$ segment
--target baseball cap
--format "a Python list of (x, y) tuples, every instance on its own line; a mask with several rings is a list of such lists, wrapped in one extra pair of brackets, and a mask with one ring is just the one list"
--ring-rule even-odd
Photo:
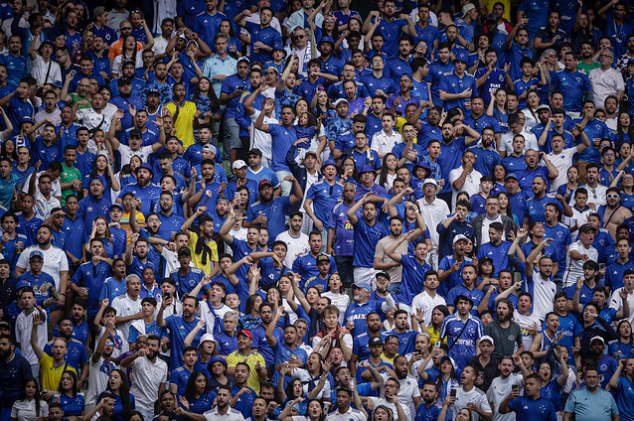
[(476, 8), (474, 4), (470, 3), (466, 3), (462, 9), (462, 12), (463, 18), (465, 17), (467, 13)]
[(112, 204), (109, 209), (110, 211), (114, 209), (112, 208), (116, 208), (122, 210), (123, 210), (123, 205), (120, 203), (116, 203), (116, 202)]
[(597, 335), (597, 336), (592, 337), (591, 342), (590, 340), (590, 345), (592, 345), (592, 343), (596, 341), (600, 341), (603, 345), (605, 345), (605, 341), (603, 337)]
[(430, 178), (426, 178), (423, 183), (423, 187), (428, 184), (432, 184), (433, 185), (437, 188), (439, 187), (438, 184), (438, 182), (434, 179)]
[(93, 9), (93, 17), (97, 17), (107, 12), (104, 6), (98, 6)]
[(26, 115), (22, 117), (20, 121), (20, 124), (27, 122), (32, 123), (33, 121), (31, 117), (32, 116)]
[(259, 183), (258, 188), (259, 190), (265, 187), (273, 187), (272, 182), (266, 179), (262, 179)]
[(352, 284), (352, 288), (365, 289), (370, 292), (372, 291), (370, 284), (363, 282), (356, 282)]
[(147, 96), (152, 95), (160, 95), (160, 94), (159, 90), (155, 88), (152, 88), (147, 91)]
[(487, 335), (485, 335), (480, 338), (480, 343), (484, 341), (488, 341), (492, 344), (491, 345), (495, 346), (495, 344), (494, 340), (491, 336)]
[(316, 159), (317, 157), (317, 155), (315, 151), (306, 151), (304, 156), (304, 160), (308, 155), (313, 155)]
[(239, 330), (236, 335), (241, 335), (241, 334), (246, 336), (253, 340), (253, 336), (249, 330)]
[(345, 98), (340, 98), (335, 101), (334, 101), (333, 105), (336, 107), (341, 103), (346, 102), (344, 103), (349, 104), (348, 100)]
[(468, 63), (468, 56), (466, 50), (462, 49), (459, 49), (455, 52), (453, 62), (457, 61), (461, 61), (465, 63)]
[(328, 166), (335, 166), (333, 167), (338, 168), (336, 163), (333, 159), (329, 159), (323, 164), (322, 168), (322, 172)]
[(383, 340), (378, 336), (373, 336), (369, 338), (368, 346), (380, 345), (383, 345)]
[(247, 167), (247, 164), (242, 160), (236, 160), (232, 165), (232, 169), (241, 169)]
[(453, 242), (452, 244), (454, 245), (459, 241), (465, 240), (463, 241), (468, 241), (468, 239), (465, 235), (461, 234), (459, 234), (454, 237)]
[(123, 76), (124, 77), (120, 77), (117, 82), (118, 86), (126, 84), (131, 84), (131, 80), (127, 77)]
[(191, 251), (190, 249), (186, 247), (183, 247), (178, 250), (178, 257), (185, 256), (190, 256), (191, 258)]
[(322, 254), (316, 258), (316, 263), (318, 264), (322, 262), (330, 262), (330, 260), (328, 256)]
[(29, 259), (38, 258), (43, 259), (43, 257), (44, 257), (42, 252), (38, 250), (33, 250), (30, 254)]
[(514, 173), (510, 173), (506, 175), (505, 180), (507, 180), (511, 178), (512, 178), (519, 181), (519, 180), (516, 174)]
[(544, 110), (551, 111), (551, 109), (548, 105), (544, 104), (542, 104), (538, 106), (536, 110), (538, 112)]
[(23, 288), (27, 288), (25, 287), (31, 288), (30, 284), (27, 281), (23, 280), (21, 281), (19, 281), (16, 283), (15, 290), (18, 291)]
[(221, 357), (216, 355), (216, 356), (211, 357), (208, 364), (208, 369), (210, 373), (211, 371), (211, 365), (215, 363), (215, 362), (219, 362), (222, 363), (227, 369), (227, 362)]
[[(205, 150), (215, 155), (217, 154), (217, 149), (214, 145), (210, 144), (205, 144), (207, 145), (203, 146), (203, 150)], [(235, 165), (235, 162), (234, 163)]]

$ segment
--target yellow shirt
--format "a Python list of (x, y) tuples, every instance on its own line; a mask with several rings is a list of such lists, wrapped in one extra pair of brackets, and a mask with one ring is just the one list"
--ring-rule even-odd
[(259, 361), (261, 368), (266, 368), (266, 364), (262, 355), (257, 352), (252, 351), (246, 356), (239, 353), (238, 349), (227, 356), (226, 360), (228, 367), (235, 367), (240, 362), (246, 362), (250, 368), (250, 376), (247, 382), (247, 386), (255, 391), (259, 396), (260, 390), (260, 380), (258, 372), (255, 367)]
[(190, 238), (188, 243), (188, 247), (191, 251), (192, 255), (192, 261), (195, 267), (202, 270), (206, 274), (210, 274), (212, 269), (211, 262), (212, 260), (217, 266), (219, 258), (218, 251), (218, 247), (216, 241), (211, 240), (205, 244), (210, 247), (211, 251), (211, 259), (207, 258), (206, 264), (202, 264), (203, 258), (203, 253), (197, 254), (196, 251), (196, 245), (198, 241), (198, 235), (194, 232), (190, 230)]
[[(183, 142), (184, 150), (194, 143), (193, 126), (194, 115), (197, 111), (194, 103), (190, 101), (185, 101), (174, 124), (176, 129), (176, 136)], [(177, 105), (172, 101), (166, 105), (167, 108), (174, 116), (177, 110)]]
[[(130, 212), (124, 212), (122, 217), (119, 223), (121, 227), (126, 233), (126, 248), (129, 244), (133, 231), (129, 223), (130, 219)], [(140, 211), (136, 211), (136, 217), (135, 219), (137, 223), (141, 228), (145, 228), (145, 219), (144, 215)]]
[(71, 371), (77, 373), (74, 368), (64, 363), (57, 367), (53, 367), (53, 358), (44, 352), (42, 357), (39, 361), (41, 372), (41, 379), (42, 390), (58, 390), (62, 375), (64, 371)]
[[(401, 134), (403, 134), (403, 126), (407, 123), (407, 119), (400, 117), (397, 116), (396, 118), (396, 122), (394, 128), (397, 131)], [(417, 138), (414, 138), (413, 143), (416, 144), (417, 144)]]

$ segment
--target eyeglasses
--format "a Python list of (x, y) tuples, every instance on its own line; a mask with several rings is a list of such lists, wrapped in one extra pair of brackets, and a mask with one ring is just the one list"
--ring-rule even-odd
[(305, 35), (297, 35), (293, 37), (295, 40), (300, 39), (304, 39), (305, 37)]

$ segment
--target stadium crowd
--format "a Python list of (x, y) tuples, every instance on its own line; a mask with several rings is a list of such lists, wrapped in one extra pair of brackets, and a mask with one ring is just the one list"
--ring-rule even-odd
[(627, 0), (439, 0), (431, 3), (408, 0), (109, 0), (0, 0), (0, 421), (180, 420), (385, 421), (634, 421), (634, 126), (634, 2)]

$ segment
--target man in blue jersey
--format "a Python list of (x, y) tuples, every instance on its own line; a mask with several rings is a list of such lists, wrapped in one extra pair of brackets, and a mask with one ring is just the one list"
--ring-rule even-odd
[(400, 290), (398, 296), (399, 308), (405, 310), (411, 315), (412, 311), (411, 304), (414, 297), (423, 289), (425, 273), (432, 268), (425, 260), (427, 253), (427, 244), (423, 241), (418, 241), (414, 248), (414, 255), (401, 254), (396, 252), (397, 248), (407, 239), (408, 243), (411, 239), (417, 238), (422, 234), (422, 230), (419, 228), (402, 236), (385, 250), (386, 255), (396, 262), (399, 262), (403, 266), (403, 271)]
[(350, 366), (352, 374), (355, 375), (357, 370), (356, 363), (370, 357), (372, 342), (375, 338), (379, 338), (381, 341), (381, 346), (383, 343), (382, 338), (383, 334), (381, 318), (378, 313), (373, 312), (366, 315), (366, 322), (367, 330), (362, 333), (357, 332), (354, 337), (353, 342), (353, 351), (349, 366)]
[(534, 373), (525, 378), (524, 392), (524, 396), (520, 396), (519, 392), (519, 388), (512, 388), (510, 394), (501, 402), (498, 410), (500, 414), (507, 414), (511, 412), (515, 412), (517, 421), (556, 421), (557, 417), (553, 403), (551, 401), (541, 397), (540, 392), (542, 381), (538, 374)]
[(479, 344), (479, 340), (483, 335), (483, 329), (481, 321), (476, 317), (469, 314), (473, 306), (473, 301), (464, 295), (460, 295), (455, 298), (454, 305), (458, 312), (444, 319), (440, 333), (440, 337), (443, 341), (446, 338), (449, 349), (449, 357), (455, 361), (457, 367), (464, 367), (470, 358), (476, 355), (476, 351)]
[(328, 221), (327, 253), (334, 257), (342, 281), (346, 286), (354, 282), (352, 266), (354, 247), (354, 227), (350, 222), (347, 213), (350, 208), (354, 205), (354, 198), (356, 194), (356, 185), (352, 182), (346, 182), (343, 186), (343, 201), (339, 203), (333, 208)]
[(391, 296), (387, 296), (384, 302), (375, 301), (370, 299), (371, 288), (368, 283), (355, 282), (352, 287), (354, 302), (347, 309), (344, 318), (346, 328), (352, 332), (354, 336), (370, 331), (367, 320), (368, 316), (373, 313), (385, 314), (395, 308), (395, 303)]
[[(273, 186), (271, 182), (267, 180), (261, 180), (259, 186), (260, 200), (252, 204), (248, 209), (243, 225), (247, 227), (259, 226), (260, 228), (267, 227), (269, 235), (269, 243), (275, 240), (278, 234), (285, 231), (285, 217), (291, 207), (302, 200), (303, 194), (302, 189), (297, 179), (288, 174), (283, 180), (293, 184), (293, 196), (288, 196), (274, 197), (273, 192)], [(275, 128), (281, 126), (271, 126)]]
[[(163, 314), (166, 308), (171, 307), (174, 297), (170, 295), (161, 301), (161, 305), (156, 320), (156, 326), (164, 328), (168, 328), (171, 357), (170, 360), (170, 370), (174, 370), (183, 365), (183, 351), (185, 347), (185, 338), (197, 327), (199, 320), (195, 315), (199, 308), (199, 302), (197, 298), (192, 296), (186, 296), (182, 298), (182, 316), (172, 315), (165, 319)], [(192, 342), (192, 346), (197, 347), (200, 341), (201, 336), (205, 333), (204, 329), (199, 329)]]
[(577, 70), (577, 60), (576, 55), (572, 52), (567, 52), (563, 58), (565, 68), (552, 76), (550, 87), (551, 91), (560, 91), (564, 97), (563, 109), (566, 111), (567, 115), (573, 118), (579, 118), (581, 113), (584, 100), (593, 100), (593, 95), (592, 86), (588, 77), (586, 74)]
[[(376, 246), (379, 240), (389, 234), (384, 224), (378, 222), (377, 215), (377, 206), (375, 202), (370, 201), (375, 196), (373, 192), (368, 192), (354, 205), (347, 212), (350, 223), (354, 226), (354, 243), (355, 243), (353, 264), (354, 268), (354, 277), (356, 282), (369, 283), (373, 281), (376, 274), (373, 257)], [(362, 206), (363, 207), (362, 216), (360, 219), (357, 213)]]

